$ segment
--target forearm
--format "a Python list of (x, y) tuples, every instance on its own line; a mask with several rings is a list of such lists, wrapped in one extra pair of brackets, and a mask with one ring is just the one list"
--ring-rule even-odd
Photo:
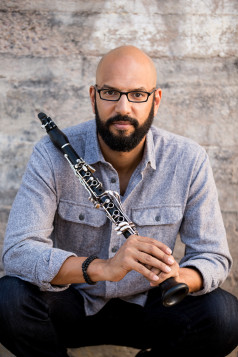
[[(133, 270), (141, 274), (150, 281), (158, 283), (159, 277), (148, 267), (154, 267), (163, 273), (171, 271), (170, 265), (173, 265), (174, 260), (171, 256), (171, 250), (166, 245), (151, 238), (138, 236), (135, 235), (128, 238), (123, 245), (118, 251), (113, 258), (102, 260), (104, 259), (94, 259), (89, 265), (87, 269), (87, 273), (93, 282), (102, 281), (119, 281), (123, 279), (126, 274)], [(85, 282), (82, 270), (82, 263), (88, 257), (73, 257), (71, 256), (63, 263), (57, 275), (52, 279), (51, 284), (56, 285), (62, 285), (76, 283), (81, 283)]]
[[(58, 273), (51, 282), (52, 285), (63, 285), (77, 283), (84, 283), (85, 281), (83, 275), (82, 268), (82, 264), (87, 257), (75, 257), (71, 256), (63, 263)], [(102, 280), (106, 280), (106, 276), (104, 273), (103, 267), (105, 263), (105, 260), (100, 259), (96, 259), (91, 262), (87, 269), (87, 273), (92, 281), (95, 282)]]
[(180, 282), (186, 283), (188, 285), (190, 293), (198, 291), (202, 289), (203, 285), (203, 279), (201, 274), (198, 270), (193, 268), (194, 267), (188, 268), (180, 268), (179, 271), (179, 277), (176, 279)]

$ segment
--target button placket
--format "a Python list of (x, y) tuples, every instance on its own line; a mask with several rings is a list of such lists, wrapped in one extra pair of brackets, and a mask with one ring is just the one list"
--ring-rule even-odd
[[(115, 255), (114, 249), (116, 248), (114, 247), (118, 247), (118, 249), (119, 249), (121, 241), (121, 237), (118, 235), (114, 229), (114, 225), (112, 223), (111, 237), (108, 252), (108, 257), (111, 258)], [(105, 296), (109, 298), (116, 297), (117, 295), (117, 282), (105, 281), (106, 290), (105, 295)]]
[(113, 246), (111, 250), (113, 252), (111, 253), (116, 253), (118, 251), (119, 247), (120, 246), (116, 245), (114, 246)]
[(121, 238), (114, 229), (115, 228), (113, 224), (112, 226), (111, 237), (110, 241), (109, 250), (108, 255), (109, 253), (109, 258), (113, 257), (120, 247), (121, 243)]

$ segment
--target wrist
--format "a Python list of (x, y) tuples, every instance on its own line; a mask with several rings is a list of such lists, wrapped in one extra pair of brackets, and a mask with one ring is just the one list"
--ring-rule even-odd
[(203, 278), (201, 274), (196, 268), (190, 267), (179, 268), (179, 281), (187, 284), (189, 288), (189, 291), (190, 293), (198, 291), (202, 289), (203, 285)]
[(95, 255), (92, 255), (90, 256), (83, 261), (82, 266), (82, 271), (84, 279), (87, 284), (92, 285), (96, 284), (96, 282), (92, 281), (88, 274), (87, 270), (90, 264), (96, 259), (98, 259), (99, 258)]
[(103, 281), (108, 280), (106, 271), (107, 273), (106, 264), (107, 266), (106, 260), (97, 258), (91, 262), (87, 269), (87, 273), (90, 278), (93, 282)]

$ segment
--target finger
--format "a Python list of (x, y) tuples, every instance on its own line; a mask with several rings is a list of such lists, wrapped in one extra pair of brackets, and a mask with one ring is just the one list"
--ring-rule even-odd
[(155, 274), (159, 277), (159, 280), (157, 281), (153, 280), (155, 281), (150, 281), (150, 285), (153, 287), (157, 286), (159, 285), (161, 281), (160, 282), (160, 277), (159, 275), (161, 272), (162, 271), (157, 268), (152, 268), (151, 271), (152, 272)]
[(144, 265), (148, 270), (152, 270), (153, 268), (153, 267), (147, 264), (144, 264)]
[[(170, 278), (170, 277), (174, 277), (175, 279), (179, 277), (179, 264), (175, 261), (171, 268), (171, 271), (167, 273), (162, 271), (158, 274), (159, 280), (158, 282), (154, 281), (151, 281), (150, 284), (152, 286), (156, 286), (160, 284), (164, 281)], [(153, 272), (156, 273), (154, 270), (153, 268)]]
[(169, 255), (173, 254), (172, 253), (172, 250), (165, 244), (160, 241), (158, 241), (155, 239), (147, 237), (141, 236), (135, 236), (138, 238), (138, 242), (139, 241), (154, 245), (155, 246), (161, 250), (165, 253)]
[(159, 274), (160, 282), (161, 282), (171, 277), (174, 277), (175, 278), (179, 276), (179, 266), (177, 262), (175, 262), (175, 264), (171, 267), (171, 271), (167, 273), (162, 271)]
[(141, 274), (147, 279), (151, 282), (158, 283), (159, 279), (158, 275), (157, 275), (145, 266), (139, 262), (134, 262), (133, 267), (132, 266), (133, 270), (134, 270)]
[(144, 264), (145, 267), (153, 272), (154, 274), (159, 275), (159, 273), (162, 271), (159, 269), (146, 264)]
[(138, 261), (144, 265), (145, 266), (147, 266), (157, 268), (161, 271), (168, 273), (171, 271), (171, 268), (166, 264), (162, 261), (151, 255), (143, 252), (138, 252), (137, 257)]
[(159, 266), (155, 265), (153, 265), (151, 259), (148, 257), (153, 257), (160, 261), (161, 261), (165, 264), (170, 265), (174, 264), (175, 261), (172, 255), (168, 255), (162, 251), (156, 246), (147, 243), (141, 242), (137, 244), (137, 249), (141, 252), (147, 255), (148, 256), (144, 256), (144, 260), (143, 261), (139, 259), (142, 263), (154, 266), (155, 267), (160, 268)]
[(158, 275), (160, 274), (161, 270), (157, 268), (152, 267), (150, 270), (155, 274)]
[(127, 240), (127, 242), (131, 241), (135, 241), (145, 243), (151, 244), (157, 247), (165, 253), (169, 255), (173, 254), (172, 253), (172, 251), (168, 246), (161, 242), (156, 240), (156, 239), (151, 238), (137, 235), (131, 235)]

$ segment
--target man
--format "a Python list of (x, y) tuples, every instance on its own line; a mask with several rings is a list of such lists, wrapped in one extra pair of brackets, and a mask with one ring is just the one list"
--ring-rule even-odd
[[(53, 145), (48, 137), (44, 138), (35, 147), (10, 215), (4, 245), (3, 260), (7, 275), (0, 280), (0, 341), (16, 356), (67, 357), (67, 347), (75, 347), (102, 344), (126, 345), (142, 349), (137, 356), (226, 356), (238, 345), (238, 306), (236, 298), (218, 287), (226, 278), (231, 266), (231, 261), (211, 170), (206, 153), (200, 146), (189, 140), (150, 126), (161, 102), (161, 90), (156, 87), (156, 71), (152, 60), (143, 52), (132, 46), (122, 46), (111, 51), (103, 57), (98, 66), (96, 76), (96, 85), (90, 87), (90, 97), (96, 120), (84, 123), (65, 131), (77, 153), (96, 169), (96, 175), (106, 188), (120, 192), (124, 210), (136, 225), (139, 233), (126, 239), (116, 233), (102, 210), (97, 210), (87, 201), (88, 195), (59, 151)], [(188, 284), (190, 294), (181, 303), (169, 308), (163, 307), (159, 284), (170, 277), (175, 277), (177, 281)], [(172, 253), (178, 232), (186, 246), (185, 256), (179, 264), (174, 260)]]

